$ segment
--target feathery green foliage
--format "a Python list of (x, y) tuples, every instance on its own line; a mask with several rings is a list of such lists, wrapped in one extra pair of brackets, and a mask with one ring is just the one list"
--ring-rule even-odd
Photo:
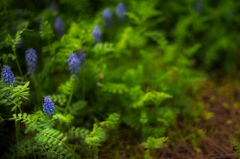
[[(140, 0), (122, 1), (126, 9), (126, 19), (122, 21), (118, 20), (114, 11), (119, 1), (114, 0), (108, 1), (92, 1), (85, 0), (77, 1), (60, 0), (56, 1), (38, 1), (34, 0), (26, 2), (19, 1), (17, 6), (14, 1), (0, 1), (0, 21), (5, 22), (0, 27), (0, 59), (2, 63), (10, 66), (16, 78), (14, 86), (5, 85), (1, 76), (0, 83), (0, 138), (9, 139), (10, 142), (0, 142), (0, 145), (6, 153), (3, 158), (97, 158), (100, 146), (113, 145), (112, 151), (114, 155), (116, 141), (121, 136), (123, 130), (128, 139), (138, 140), (142, 147), (146, 148), (145, 158), (151, 157), (150, 149), (165, 147), (166, 140), (173, 145), (180, 138), (192, 144), (195, 150), (197, 150), (206, 131), (199, 129), (191, 130), (182, 134), (178, 128), (178, 117), (183, 116), (184, 120), (192, 124), (198, 123), (204, 110), (199, 112), (197, 95), (208, 77), (209, 71), (233, 74), (237, 71), (239, 60), (238, 56), (239, 38), (237, 29), (240, 21), (238, 17), (238, 9), (240, 4), (236, 0), (213, 2), (202, 0), (203, 9), (196, 9), (193, 1), (166, 1), (154, 0), (150, 1)], [(37, 51), (38, 62), (36, 73), (31, 79), (25, 75), (27, 65), (25, 57), (25, 53), (28, 48), (33, 48)], [(70, 53), (76, 53), (80, 61), (80, 74), (69, 77), (68, 60)], [(54, 114), (51, 116), (43, 114), (43, 108), (44, 98), (48, 95), (54, 103)], [(55, 35), (54, 29), (56, 17), (61, 17), (64, 24), (65, 34), (60, 37)], [(109, 8), (113, 13), (112, 27), (107, 28), (103, 20), (103, 12), (104, 8)], [(102, 42), (95, 44), (93, 30), (97, 24), (102, 32)], [(9, 132), (14, 132), (14, 136)]]

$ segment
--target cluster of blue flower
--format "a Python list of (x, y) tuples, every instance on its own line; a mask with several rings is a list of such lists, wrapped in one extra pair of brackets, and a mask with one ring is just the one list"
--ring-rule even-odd
[(50, 96), (46, 96), (44, 102), (43, 106), (44, 114), (45, 116), (46, 114), (53, 115), (54, 113), (54, 109), (55, 109), (53, 101), (48, 97)]
[[(79, 74), (79, 67), (81, 66), (85, 66), (85, 62), (86, 56), (83, 50), (80, 50), (76, 53), (71, 53), (69, 59), (68, 58), (70, 74)], [(34, 74), (37, 67), (37, 58), (36, 51), (32, 48), (31, 48), (26, 51), (27, 70), (27, 75), (29, 75)], [(3, 67), (4, 67), (1, 75), (4, 80), (4, 83), (7, 85), (13, 85), (14, 87), (14, 81), (15, 77), (10, 68), (8, 65), (3, 65)], [(51, 99), (47, 96), (45, 99), (43, 106), (44, 107), (43, 109), (45, 113), (43, 114), (47, 115), (45, 114), (53, 115), (54, 113), (54, 104)], [(9, 93), (7, 96), (11, 96)]]
[[(111, 8), (106, 8), (103, 12), (103, 17), (104, 25), (107, 27), (112, 27), (113, 23), (112, 19), (113, 15), (110, 9)], [(126, 17), (125, 12), (126, 14), (126, 9), (123, 3), (122, 2), (118, 3), (118, 4), (116, 8), (116, 14), (118, 18), (120, 21), (124, 21)], [(102, 40), (102, 34), (100, 28), (99, 24), (98, 26), (97, 24), (92, 31), (93, 38), (95, 42), (96, 43), (100, 43)]]
[[(80, 50), (76, 53), (70, 53), (70, 55), (68, 59), (68, 63), (70, 74), (70, 75), (75, 74), (79, 74), (79, 67), (81, 66), (85, 66), (85, 62), (86, 56), (83, 50)], [(31, 74), (35, 74), (35, 73), (37, 66), (37, 57), (36, 52), (33, 48), (29, 48), (26, 52), (27, 70), (27, 75), (30, 76)], [(10, 68), (7, 64), (3, 66), (2, 77), (6, 85), (13, 85), (14, 87), (14, 81), (15, 77)], [(43, 106), (44, 114), (45, 116), (46, 114), (53, 115), (54, 113), (54, 104), (51, 99), (47, 96), (45, 98)], [(113, 14), (109, 8), (106, 8), (103, 12), (103, 15), (104, 23), (107, 27), (112, 26), (112, 18)], [(61, 18), (57, 17), (55, 21), (55, 29), (58, 36), (61, 37), (64, 33), (64, 24)], [(126, 10), (124, 5), (121, 1), (117, 6), (116, 10), (116, 14), (120, 21), (126, 20), (125, 19), (125, 14)], [(102, 34), (100, 30), (100, 26), (96, 25), (92, 32), (95, 43), (98, 43), (102, 41)]]
[(59, 37), (63, 36), (64, 32), (64, 24), (61, 18), (59, 16), (57, 19), (56, 17), (55, 24), (54, 23), (55, 30), (56, 32)]
[(31, 48), (27, 50), (26, 53), (27, 69), (27, 75), (31, 75), (32, 73), (34, 74), (37, 67), (37, 58), (36, 51), (32, 48)]
[[(4, 67), (1, 75), (4, 80), (4, 82), (5, 84), (11, 86), (9, 85), (14, 85), (14, 79), (15, 79), (14, 75), (11, 70), (9, 66), (7, 65), (3, 65), (3, 67)], [(49, 115), (53, 115), (54, 113), (54, 104), (51, 99), (48, 96), (46, 97), (45, 98), (43, 106), (44, 114), (45, 116), (48, 112)], [(33, 50), (32, 48), (27, 51), (33, 53), (36, 55), (34, 51), (31, 50)], [(7, 96), (11, 96), (9, 93)], [(10, 102), (10, 101), (11, 100), (7, 101)], [(30, 59), (32, 58), (31, 56)]]
[(15, 79), (14, 75), (10, 69), (11, 68), (7, 65), (3, 65), (4, 69), (3, 67), (2, 75), (1, 75), (4, 80), (4, 82), (5, 84), (11, 86), (9, 85), (14, 85), (14, 79)]
[[(10, 86), (10, 85), (14, 86), (14, 79), (15, 79), (14, 75), (10, 69), (11, 68), (7, 65), (3, 65), (4, 68), (2, 72), (2, 75), (1, 75), (4, 80), (4, 82), (5, 84)], [(10, 93), (9, 92), (7, 95), (8, 97), (12, 95)], [(7, 101), (10, 102), (10, 100)]]

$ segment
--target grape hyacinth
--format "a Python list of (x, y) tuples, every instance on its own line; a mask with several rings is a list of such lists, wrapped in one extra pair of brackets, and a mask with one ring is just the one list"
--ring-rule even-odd
[(53, 101), (48, 97), (50, 96), (46, 96), (44, 102), (43, 106), (44, 114), (45, 116), (48, 112), (49, 115), (53, 115), (54, 113), (54, 109), (55, 109)]
[(102, 41), (102, 34), (100, 30), (100, 28), (97, 24), (97, 26), (95, 26), (92, 32), (92, 33), (95, 43), (98, 43)]
[(83, 49), (79, 50), (77, 53), (77, 57), (79, 58), (80, 62), (80, 66), (85, 66), (85, 64), (86, 54), (85, 54)]
[(51, 10), (55, 11), (53, 10), (58, 11), (59, 7), (58, 4), (53, 1), (48, 2), (50, 3), (49, 6), (51, 9)]
[[(11, 85), (15, 86), (14, 85), (14, 79), (15, 79), (14, 75), (10, 69), (11, 68), (7, 65), (3, 65), (4, 68), (2, 72), (2, 75), (1, 75), (4, 80), (4, 82), (5, 84), (10, 86)], [(9, 92), (7, 95), (8, 97), (12, 95), (10, 93)], [(11, 102), (9, 99), (8, 102)], [(5, 97), (4, 98), (5, 100)]]
[(16, 11), (16, 15), (17, 14), (19, 18), (23, 18), (23, 13), (21, 9), (17, 9)]
[(124, 19), (125, 21), (126, 14), (125, 16), (126, 9), (123, 3), (121, 2), (119, 3), (118, 4), (116, 10), (116, 14), (119, 20), (123, 21)]
[(106, 8), (103, 12), (103, 17), (104, 23), (107, 27), (111, 27), (112, 25), (112, 13), (110, 9), (108, 8)]
[(61, 37), (64, 33), (64, 24), (61, 18), (59, 17), (55, 20), (55, 24), (54, 27), (55, 25), (55, 30), (58, 36)]
[(196, 0), (194, 4), (194, 10), (197, 12), (201, 12), (203, 8), (203, 5), (201, 1), (200, 0)]
[(80, 61), (76, 53), (71, 53), (69, 59), (68, 60), (69, 64), (68, 64), (70, 72), (70, 75), (74, 74), (78, 74), (79, 72)]
[(3, 67), (2, 75), (1, 75), (3, 79), (4, 77), (4, 82), (5, 84), (11, 86), (9, 85), (14, 85), (14, 79), (15, 79), (14, 75), (10, 69), (11, 68), (7, 65), (3, 65), (4, 69)]
[(27, 75), (31, 75), (32, 73), (34, 74), (37, 67), (36, 64), (37, 66), (37, 58), (36, 51), (32, 48), (31, 48), (27, 50), (26, 53), (27, 69)]

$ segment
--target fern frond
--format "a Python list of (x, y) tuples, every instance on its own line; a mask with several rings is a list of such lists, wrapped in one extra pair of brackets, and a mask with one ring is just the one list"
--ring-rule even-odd
[(26, 134), (30, 131), (38, 130), (41, 131), (37, 128), (39, 128), (37, 124), (37, 122), (32, 119), (32, 115), (28, 114), (28, 116), (25, 112), (23, 115), (21, 113), (17, 114), (19, 115), (13, 114), (13, 117), (8, 120), (14, 120), (16, 121), (23, 120), (20, 122), (24, 122), (27, 128), (25, 131), (25, 135)]
[(42, 23), (41, 21), (40, 30), (40, 35), (42, 39), (49, 39), (54, 36), (53, 30), (50, 23), (47, 21), (43, 21)]
[(237, 153), (240, 155), (240, 143), (235, 140), (232, 142), (233, 147), (235, 148)]
[(70, 114), (67, 114), (67, 116), (61, 115), (63, 114), (54, 114), (53, 117), (53, 119), (58, 119), (68, 124), (69, 124), (74, 117)]
[(164, 126), (153, 126), (155, 127), (148, 125), (144, 125), (142, 128), (142, 138), (145, 139), (150, 136), (155, 137), (162, 137), (166, 131), (166, 127)]
[[(110, 114), (106, 121), (100, 122), (99, 126), (95, 123), (93, 129), (93, 131), (85, 138), (85, 142), (91, 147), (92, 146), (100, 146), (100, 143), (105, 140), (107, 139), (107, 134), (106, 132), (107, 130), (116, 128), (117, 123), (118, 125), (119, 117), (120, 115), (115, 113), (114, 114)], [(103, 126), (104, 127), (99, 127), (101, 126)]]
[(10, 86), (10, 91), (11, 95), (10, 97), (4, 96), (9, 99), (7, 100), (9, 101), (14, 104), (16, 105), (10, 110), (13, 111), (18, 107), (20, 107), (22, 103), (21, 99), (24, 98), (24, 99), (28, 99), (29, 98), (25, 97), (29, 95), (29, 90), (28, 85), (29, 87), (30, 82), (28, 82), (24, 85), (18, 85), (18, 86), (14, 88), (13, 86)]
[(75, 80), (76, 80), (74, 76), (71, 76), (70, 79), (63, 84), (61, 84), (58, 88), (61, 92), (62, 93), (68, 95), (70, 94), (72, 89), (73, 89), (73, 87)]
[(51, 123), (47, 122), (46, 121), (45, 123), (43, 118), (39, 118), (39, 116), (35, 114), (28, 114), (24, 113), (24, 114), (19, 113), (17, 116), (17, 114), (13, 114), (13, 117), (8, 120), (13, 120), (17, 121), (22, 120), (21, 122), (24, 122), (26, 126), (26, 129), (24, 133), (26, 134), (30, 131), (32, 131), (36, 130), (41, 132), (44, 128), (46, 128), (51, 127)]
[(87, 106), (87, 102), (82, 100), (81, 100), (77, 102), (72, 104), (70, 108), (70, 113), (76, 116), (79, 115), (80, 112)]
[(73, 126), (72, 128), (71, 126), (70, 135), (75, 135), (76, 137), (80, 137), (84, 139), (90, 135), (90, 131), (84, 128), (81, 128), (77, 127), (77, 128)]
[(67, 100), (67, 98), (65, 94), (61, 94), (57, 95), (50, 95), (49, 94), (50, 100), (51, 98), (54, 103), (58, 102), (60, 106), (64, 106)]
[(120, 115), (116, 113), (112, 113), (114, 114), (110, 114), (108, 118), (106, 119), (107, 120), (99, 123), (101, 126), (106, 126), (104, 127), (114, 129), (118, 123), (119, 121)]
[(31, 157), (29, 156), (33, 157), (33, 151), (37, 151), (42, 150), (41, 145), (35, 142), (34, 139), (34, 138), (26, 140), (25, 139), (20, 141), (20, 143), (15, 145), (10, 145), (9, 149), (6, 155), (6, 158), (11, 158), (22, 157), (26, 158), (27, 157)]
[(93, 131), (90, 134), (90, 135), (85, 138), (85, 142), (91, 147), (94, 146), (98, 146), (102, 145), (100, 143), (105, 140), (106, 140), (107, 136), (106, 138), (106, 131), (101, 127), (100, 127), (96, 125), (98, 124), (94, 123)]
[(150, 136), (151, 137), (148, 137), (147, 141), (140, 144), (144, 147), (147, 148), (161, 148), (166, 146), (167, 145), (163, 142), (166, 142), (168, 139), (168, 137), (155, 138)]
[(139, 115), (136, 111), (135, 113), (131, 113), (126, 115), (122, 117), (122, 121), (130, 127), (135, 129), (136, 130), (142, 127), (142, 125), (139, 121), (139, 119), (140, 113)]
[(98, 45), (97, 43), (93, 49), (94, 52), (96, 57), (101, 57), (107, 54), (107, 53), (114, 52), (115, 48), (114, 48), (112, 43), (98, 43)]
[(50, 144), (48, 144), (44, 146), (45, 150), (45, 152), (41, 154), (38, 155), (43, 155), (48, 157), (49, 158), (65, 159), (67, 159), (71, 158), (72, 154), (73, 153), (69, 152), (70, 151), (61, 146)]
[(61, 146), (63, 143), (67, 138), (66, 136), (64, 137), (63, 138), (63, 133), (60, 132), (60, 131), (50, 128), (46, 128), (46, 129), (39, 133), (37, 133), (35, 139), (39, 142), (41, 142), (51, 144)]
[(1, 57), (0, 55), (0, 59), (3, 59), (3, 63), (7, 63), (9, 58), (12, 58), (10, 59), (15, 60), (16, 59), (16, 55), (15, 57), (14, 55), (10, 53), (11, 54), (3, 54)]
[(106, 83), (108, 84), (104, 84), (102, 89), (103, 91), (115, 94), (117, 93), (122, 94), (123, 92), (127, 92), (128, 90), (127, 86), (125, 84), (121, 83)]
[(7, 44), (7, 45), (11, 45), (12, 47), (13, 52), (17, 51), (16, 50), (16, 46), (20, 43), (19, 42), (21, 39), (21, 34), (22, 34), (25, 29), (26, 31), (26, 26), (23, 30), (17, 31), (17, 33), (15, 37), (15, 39), (12, 39), (10, 35), (8, 35), (5, 41)]
[(146, 94), (141, 97), (140, 98), (140, 99), (132, 104), (133, 109), (134, 108), (138, 108), (144, 106), (144, 105), (150, 103), (148, 102), (152, 102), (156, 105), (159, 105), (163, 100), (168, 98), (172, 98), (172, 96), (166, 93), (162, 92), (151, 91), (151, 92), (144, 93)]

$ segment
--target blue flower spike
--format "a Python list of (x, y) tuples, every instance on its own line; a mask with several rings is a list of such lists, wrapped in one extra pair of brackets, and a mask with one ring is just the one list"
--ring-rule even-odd
[(200, 13), (203, 9), (203, 5), (201, 1), (200, 0), (196, 0), (194, 4), (194, 9), (195, 11)]
[(46, 96), (44, 102), (43, 106), (44, 114), (45, 116), (46, 114), (53, 115), (54, 113), (54, 109), (55, 109), (53, 101), (48, 97), (50, 96)]
[(27, 50), (26, 53), (27, 69), (27, 75), (29, 75), (34, 74), (37, 67), (37, 58), (36, 51), (32, 48), (31, 48)]
[(54, 11), (58, 11), (59, 7), (58, 4), (53, 1), (48, 2), (51, 3), (49, 5), (50, 9)]
[(98, 25), (96, 26), (95, 26), (92, 32), (93, 38), (95, 42), (96, 43), (100, 43), (102, 40), (102, 33), (101, 33), (99, 25)]
[(119, 2), (116, 8), (116, 14), (119, 20), (124, 21), (126, 17), (125, 12), (126, 14), (126, 9), (123, 3), (121, 2)]
[(56, 32), (59, 37), (63, 36), (64, 32), (64, 24), (61, 18), (59, 16), (55, 21), (55, 26), (54, 24), (55, 30)]
[(83, 66), (84, 68), (85, 64), (86, 54), (85, 54), (83, 49), (79, 50), (77, 53), (77, 57), (79, 58), (80, 62), (80, 66)]
[(69, 57), (68, 62), (70, 64), (68, 64), (70, 72), (70, 75), (75, 74), (79, 74), (79, 71), (80, 61), (76, 53), (71, 53)]
[(104, 23), (107, 27), (111, 27), (112, 25), (112, 19), (113, 15), (110, 9), (108, 8), (107, 8), (103, 11), (103, 15), (102, 13), (103, 17)]
[(9, 85), (14, 85), (14, 79), (15, 79), (14, 75), (10, 69), (11, 68), (7, 65), (3, 65), (3, 67), (4, 67), (1, 75), (4, 80), (4, 82), (5, 84), (11, 86)]

